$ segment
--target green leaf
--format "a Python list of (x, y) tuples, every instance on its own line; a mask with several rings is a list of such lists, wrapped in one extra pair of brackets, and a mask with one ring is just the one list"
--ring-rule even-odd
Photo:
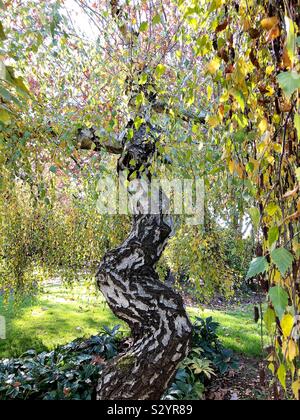
[(139, 131), (139, 129), (143, 123), (144, 121), (141, 117), (137, 116), (134, 121), (134, 125), (137, 131), (138, 129)]
[(269, 264), (266, 258), (264, 257), (259, 257), (257, 258), (256, 258), (251, 262), (249, 270), (247, 274), (246, 280), (247, 280), (254, 277), (267, 271), (269, 267)]
[(15, 78), (15, 74), (14, 70), (12, 66), (7, 66), (2, 63), (3, 65), (3, 70), (2, 72), (4, 75), (3, 79), (12, 84), (14, 84)]
[(131, 127), (128, 131), (128, 139), (131, 140), (134, 136), (134, 131)]
[(275, 250), (271, 253), (271, 257), (274, 263), (275, 263), (281, 274), (284, 277), (288, 271), (292, 266), (294, 259), (293, 255), (286, 249), (284, 248), (279, 248)]
[(137, 162), (133, 159), (131, 159), (129, 163), (130, 166), (135, 167), (136, 163)]
[(0, 79), (2, 79), (6, 81), (17, 89), (18, 92), (23, 95), (26, 94), (26, 96), (30, 93), (26, 86), (25, 85), (22, 77), (16, 77), (15, 74), (14, 68), (11, 66), (5, 66), (3, 62), (0, 59)]
[(57, 173), (57, 169), (56, 166), (51, 166), (49, 170), (51, 172), (55, 174)]
[(14, 102), (16, 105), (21, 106), (21, 102), (16, 98), (6, 89), (1, 86), (0, 87), (0, 96), (7, 101), (12, 102)]
[(279, 206), (275, 203), (269, 203), (265, 210), (268, 215), (272, 217), (276, 215), (277, 212), (281, 212), (281, 210)]
[(287, 50), (290, 58), (293, 62), (294, 58), (296, 49), (296, 36), (295, 25), (293, 21), (289, 18), (286, 15), (285, 18), (285, 24), (287, 32)]
[(276, 287), (272, 287), (269, 291), (269, 296), (276, 313), (280, 320), (281, 320), (284, 314), (286, 308), (288, 304), (288, 295), (286, 291), (280, 286), (274, 286)]
[(15, 79), (13, 84), (14, 84), (19, 92), (19, 93), (29, 95), (30, 93), (23, 81), (22, 77), (19, 77)]
[(138, 107), (145, 103), (145, 97), (142, 91), (141, 93), (139, 93), (136, 97), (135, 102)]
[(157, 77), (159, 78), (163, 76), (165, 74), (166, 70), (166, 66), (162, 64), (159, 64), (156, 69), (155, 72)]
[(244, 96), (241, 91), (235, 90), (234, 89), (229, 92), (234, 96), (234, 97), (240, 106), (243, 113), (245, 110), (245, 101)]
[(0, 41), (2, 41), (6, 39), (6, 37), (2, 23), (0, 21)]
[(249, 210), (248, 212), (251, 218), (253, 225), (256, 230), (259, 228), (260, 220), (260, 212), (258, 208), (254, 207), (250, 209)]
[(5, 8), (5, 6), (2, 0), (0, 0), (0, 9), (4, 10)]
[(148, 30), (149, 25), (147, 21), (143, 22), (142, 22), (139, 29), (139, 32), (144, 32)]
[(140, 78), (139, 83), (140, 85), (144, 85), (146, 84), (148, 79), (148, 75), (145, 73), (143, 73)]
[(295, 71), (291, 71), (287, 72), (283, 72), (278, 75), (277, 78), (280, 86), (288, 97), (291, 97), (294, 92), (298, 89), (300, 88), (300, 74)]
[(158, 14), (154, 16), (152, 20), (153, 25), (160, 24), (161, 22), (161, 16)]
[(271, 334), (274, 332), (275, 328), (276, 316), (274, 311), (272, 308), (268, 307), (264, 315), (264, 321), (268, 332)]
[(294, 118), (294, 123), (297, 133), (299, 142), (300, 140), (300, 115), (298, 114), (296, 114)]
[(274, 226), (269, 230), (268, 235), (269, 248), (270, 250), (275, 243), (276, 243), (279, 238), (279, 228), (276, 226)]

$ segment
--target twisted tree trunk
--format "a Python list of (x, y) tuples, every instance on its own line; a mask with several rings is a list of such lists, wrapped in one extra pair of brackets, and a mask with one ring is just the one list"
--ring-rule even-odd
[[(160, 398), (174, 376), (179, 363), (188, 353), (190, 345), (191, 331), (191, 325), (184, 308), (182, 298), (174, 291), (161, 282), (155, 270), (155, 266), (159, 259), (166, 245), (172, 231), (172, 223), (170, 217), (163, 215), (161, 211), (158, 215), (140, 214), (134, 216), (132, 229), (129, 236), (120, 247), (108, 253), (101, 264), (97, 276), (98, 285), (115, 315), (127, 322), (131, 329), (133, 340), (133, 345), (129, 350), (112, 361), (102, 373), (98, 388), (98, 399), (116, 400), (121, 399), (149, 399), (156, 400)], [(152, 160), (156, 149), (157, 134), (152, 127), (145, 125), (135, 132), (134, 137), (129, 143), (123, 145), (124, 149), (118, 165), (121, 170), (127, 169), (130, 174), (133, 169), (131, 165), (134, 160), (136, 168), (147, 168)], [(149, 182), (151, 177), (146, 172)]]

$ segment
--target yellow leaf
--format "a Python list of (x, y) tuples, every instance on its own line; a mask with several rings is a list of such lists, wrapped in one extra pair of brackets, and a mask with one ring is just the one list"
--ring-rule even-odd
[(227, 90), (223, 92), (220, 98), (220, 102), (223, 103), (228, 101), (229, 99), (229, 93)]
[(285, 17), (285, 23), (287, 35), (287, 39), (286, 46), (287, 52), (290, 59), (290, 63), (291, 63), (290, 67), (294, 66), (293, 65), (294, 60), (296, 51), (296, 34), (297, 32), (296, 25), (293, 21), (293, 20), (286, 16)]
[(291, 339), (288, 344), (288, 349), (287, 357), (290, 362), (292, 362), (298, 355), (298, 349), (296, 343)]
[[(279, 124), (281, 120), (281, 118), (279, 114), (274, 114), (272, 119), (275, 124)], [(279, 143), (278, 146), (280, 146)], [(281, 153), (281, 148), (280, 151)]]
[(290, 335), (292, 331), (294, 324), (294, 317), (290, 314), (285, 314), (281, 321), (281, 326), (284, 337), (288, 338)]
[(249, 19), (247, 18), (245, 18), (242, 22), (243, 29), (246, 33), (251, 27), (251, 23)]
[(290, 363), (289, 366), (289, 368), (291, 372), (292, 378), (296, 377), (295, 376), (296, 369), (294, 365), (294, 363)]
[(299, 400), (300, 398), (300, 379), (296, 380), (298, 381), (293, 382), (292, 387), (293, 392), (296, 399)]
[(284, 48), (282, 58), (283, 62), (283, 66), (286, 68), (292, 68), (292, 62), (288, 53), (288, 52), (287, 48)]
[(11, 123), (11, 116), (10, 112), (9, 112), (5, 109), (4, 108), (0, 108), (0, 122), (1, 122), (5, 125), (7, 125)]
[(208, 119), (208, 123), (211, 128), (213, 128), (217, 127), (220, 123), (219, 117), (217, 116), (210, 116)]
[(213, 88), (209, 85), (208, 84), (207, 91), (207, 99), (210, 100), (212, 96), (213, 92)]
[(275, 70), (275, 66), (274, 65), (272, 66), (267, 66), (266, 71), (266, 75), (270, 76), (274, 71)]
[(269, 203), (265, 209), (265, 210), (268, 215), (272, 217), (276, 215), (276, 213), (280, 212), (280, 208), (276, 203), (272, 202), (270, 203)]
[(282, 364), (281, 364), (278, 369), (277, 374), (278, 380), (279, 378), (280, 383), (285, 390), (286, 390), (286, 369), (284, 365)]
[(274, 376), (275, 373), (275, 367), (273, 363), (270, 363), (268, 367), (270, 371), (271, 371)]
[(282, 145), (278, 143), (274, 143), (273, 146), (274, 151), (277, 153), (282, 153)]
[(240, 164), (236, 164), (235, 170), (240, 179), (243, 179), (244, 175), (244, 171), (242, 166)]
[(221, 62), (219, 58), (215, 58), (207, 65), (207, 69), (209, 73), (213, 75), (214, 74), (217, 72), (220, 67)]
[(218, 113), (221, 119), (222, 120), (223, 120), (225, 112), (225, 108), (223, 104), (220, 104), (218, 108)]
[(275, 162), (275, 160), (274, 156), (267, 156), (267, 161), (273, 166)]
[(274, 26), (279, 24), (280, 23), (278, 18), (276, 17), (270, 17), (266, 18), (261, 21), (261, 25), (263, 29), (267, 30), (271, 30)]
[(299, 258), (300, 256), (300, 244), (297, 239), (294, 239), (293, 242), (293, 247), (294, 251), (296, 254), (297, 258)]
[(249, 71), (252, 70), (252, 64), (247, 63), (243, 58), (241, 58), (237, 61), (236, 65), (235, 70), (233, 73), (233, 81), (235, 82), (236, 86), (242, 93), (246, 95), (248, 91), (246, 80), (245, 80), (247, 76)]
[(277, 25), (273, 27), (268, 33), (266, 40), (268, 42), (270, 42), (277, 38), (281, 35), (281, 33), (280, 29), (278, 25)]
[(273, 87), (269, 86), (266, 87), (268, 88), (266, 88), (268, 92), (266, 94), (267, 97), (272, 97), (275, 93), (275, 91)]
[(297, 132), (299, 142), (300, 140), (300, 114), (297, 113), (295, 116), (294, 120), (294, 124)]
[(258, 128), (259, 130), (262, 135), (267, 131), (268, 126), (268, 122), (265, 118), (259, 123)]
[(235, 169), (235, 163), (234, 161), (230, 161), (229, 164), (229, 170), (231, 174), (233, 174)]
[(276, 269), (273, 280), (275, 284), (280, 284), (282, 280), (282, 278), (280, 272), (277, 270)]

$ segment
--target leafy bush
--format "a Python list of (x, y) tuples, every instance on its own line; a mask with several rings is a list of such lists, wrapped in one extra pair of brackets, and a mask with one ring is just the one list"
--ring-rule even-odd
[(51, 400), (92, 400), (95, 396), (95, 385), (98, 381), (102, 370), (106, 360), (110, 359), (118, 354), (118, 347), (121, 337), (118, 325), (112, 330), (105, 328), (103, 333), (97, 336), (91, 337), (88, 341), (76, 340), (69, 344), (59, 348), (49, 353), (44, 352), (38, 355), (32, 350), (27, 352), (19, 359), (4, 360), (0, 364), (0, 400), (22, 399)]
[(211, 361), (212, 364), (216, 373), (223, 374), (227, 373), (229, 370), (237, 368), (237, 364), (232, 351), (224, 348), (218, 338), (217, 331), (219, 324), (213, 321), (212, 316), (205, 319), (197, 317), (194, 325), (192, 347), (195, 348), (200, 348), (202, 351), (202, 357)]
[(222, 375), (233, 369), (237, 369), (237, 363), (233, 356), (233, 352), (224, 348), (220, 342), (217, 335), (217, 329), (219, 325), (210, 317), (206, 319), (197, 318), (193, 326), (193, 330), (192, 349), (188, 357), (182, 362), (181, 366), (176, 375), (174, 382), (166, 393), (163, 399), (172, 400), (194, 400), (203, 398), (205, 387), (212, 377), (218, 374)]
[(193, 374), (192, 374), (185, 368), (180, 368), (177, 372), (176, 377), (175, 375), (175, 380), (163, 397), (164, 400), (198, 400), (203, 398), (205, 387), (203, 383), (195, 378)]
[[(44, 352), (39, 354), (32, 350), (27, 352), (19, 359), (3, 360), (0, 364), (0, 400), (22, 400), (26, 399), (45, 400), (90, 400), (95, 398), (95, 385), (98, 381), (106, 361), (114, 357), (121, 351), (122, 337), (119, 325), (111, 330), (105, 326), (101, 334), (84, 341), (79, 339), (48, 353)], [(192, 349), (189, 355), (182, 363), (176, 375), (174, 382), (166, 393), (163, 398), (169, 400), (191, 400), (202, 399), (208, 382), (217, 374), (223, 374), (236, 366), (232, 353), (224, 349), (218, 339), (216, 332), (218, 325), (209, 318), (205, 320), (197, 318), (194, 327)]]

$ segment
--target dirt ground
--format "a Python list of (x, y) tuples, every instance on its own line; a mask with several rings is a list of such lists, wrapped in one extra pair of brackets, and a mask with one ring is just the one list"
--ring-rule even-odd
[[(274, 388), (270, 388), (270, 377), (264, 363), (258, 359), (241, 356), (239, 358), (239, 368), (235, 371), (231, 371), (226, 375), (215, 379), (212, 384), (208, 389), (206, 395), (206, 400), (274, 400), (275, 398)], [(277, 394), (276, 399), (282, 399), (283, 395)]]

